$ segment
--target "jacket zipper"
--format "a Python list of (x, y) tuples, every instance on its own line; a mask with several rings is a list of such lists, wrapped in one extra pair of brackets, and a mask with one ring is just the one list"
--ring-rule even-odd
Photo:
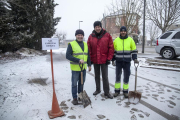
[(124, 38), (123, 40), (123, 62), (124, 60)]

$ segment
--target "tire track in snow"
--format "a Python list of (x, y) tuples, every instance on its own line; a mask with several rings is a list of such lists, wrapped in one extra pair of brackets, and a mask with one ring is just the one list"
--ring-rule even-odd
[[(169, 120), (174, 120), (174, 118), (170, 115), (165, 112), (150, 104), (146, 102), (141, 99), (139, 103), (140, 103), (153, 111), (157, 113), (165, 118)], [(95, 75), (87, 71), (87, 73), (94, 77), (95, 77)], [(110, 83), (109, 82), (110, 86), (114, 88), (114, 85)], [(100, 77), (101, 81), (102, 81), (102, 80)]]

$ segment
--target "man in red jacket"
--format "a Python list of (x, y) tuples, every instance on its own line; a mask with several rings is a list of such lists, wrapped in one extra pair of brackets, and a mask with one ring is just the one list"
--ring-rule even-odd
[(88, 44), (89, 51), (91, 59), (91, 61), (94, 65), (95, 79), (96, 87), (96, 91), (92, 94), (95, 95), (96, 95), (100, 93), (101, 92), (100, 83), (100, 68), (102, 72), (103, 88), (105, 97), (106, 96), (109, 98), (113, 99), (113, 97), (109, 92), (110, 88), (109, 90), (108, 72), (108, 65), (110, 64), (110, 60), (113, 58), (114, 52), (113, 41), (111, 35), (104, 30), (100, 21), (95, 21), (94, 24), (94, 29), (91, 35), (89, 36), (87, 44)]

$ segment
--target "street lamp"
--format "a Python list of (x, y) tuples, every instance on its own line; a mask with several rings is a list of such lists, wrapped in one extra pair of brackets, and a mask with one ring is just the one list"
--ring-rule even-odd
[(144, 53), (144, 49), (145, 39), (145, 12), (146, 0), (144, 0), (144, 9), (143, 22), (143, 35), (142, 48), (142, 53)]
[(80, 28), (80, 22), (84, 22), (83, 21), (79, 21), (79, 30)]

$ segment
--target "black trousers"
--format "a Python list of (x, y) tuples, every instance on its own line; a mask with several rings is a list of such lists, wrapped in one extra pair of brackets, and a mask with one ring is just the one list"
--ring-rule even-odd
[(102, 73), (103, 87), (104, 93), (107, 94), (109, 93), (109, 88), (108, 73), (108, 65), (104, 64), (94, 64), (95, 79), (96, 87), (96, 91), (100, 91), (101, 90), (100, 83), (100, 68)]
[[(121, 80), (122, 68), (123, 70), (124, 75), (123, 84), (123, 93), (128, 93), (129, 85), (130, 70), (131, 63), (130, 62), (126, 62), (122, 61), (120, 62), (116, 61), (116, 77), (115, 88), (115, 92), (120, 93), (121, 84)], [(116, 87), (117, 84), (120, 84), (120, 86)]]

